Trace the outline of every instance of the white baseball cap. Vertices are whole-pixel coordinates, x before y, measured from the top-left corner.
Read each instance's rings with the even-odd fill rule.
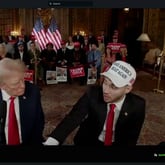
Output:
[[[124,87],[126,85],[133,85],[134,81],[135,83],[136,76],[136,72],[134,68],[128,63],[123,61],[117,60],[119,61],[116,61],[112,64],[110,68],[109,68],[105,71],[102,73],[100,74],[110,79],[116,87]]]

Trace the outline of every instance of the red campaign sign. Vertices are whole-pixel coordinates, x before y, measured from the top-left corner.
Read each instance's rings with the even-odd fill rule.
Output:
[[[85,74],[84,67],[82,66],[77,66],[79,67],[70,68],[69,70],[71,78],[81,77],[85,76]]]
[[[113,53],[120,53],[120,51],[121,43],[110,43],[108,44]]]
[[[24,77],[24,80],[27,81],[33,82],[34,71],[32,70],[26,70]]]

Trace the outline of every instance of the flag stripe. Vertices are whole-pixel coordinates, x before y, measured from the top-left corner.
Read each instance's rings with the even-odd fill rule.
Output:
[[[58,30],[54,17],[51,18],[50,26],[48,28],[46,35],[49,40],[51,39],[52,42],[54,46],[54,48],[56,51],[61,48],[61,35],[59,31]]]
[[[40,17],[38,17],[35,24],[33,29],[32,31],[32,35],[34,35],[39,44],[41,50],[45,49],[46,48],[46,44],[49,42],[51,42],[53,44],[54,48],[55,52],[56,51],[61,48],[61,35],[58,29],[54,18],[52,16],[50,24],[46,32],[45,32],[42,21]]]
[[[55,45],[56,45],[56,41],[54,37],[53,38],[52,34],[48,28],[47,35],[47,37],[50,43],[51,42],[52,42],[54,46],[55,51],[57,51],[57,49]]]
[[[60,38],[58,31],[57,33],[57,29],[55,33],[54,31],[54,35],[58,44],[59,47],[61,47],[61,36]]]
[[[39,33],[34,29],[33,30],[34,34],[36,39],[38,42],[41,49],[41,50],[44,49],[44,44],[40,38],[41,38]]]
[[[39,44],[41,50],[45,49],[46,47],[47,40],[46,37],[44,29],[43,24],[40,17],[38,17],[36,21],[33,29],[32,34],[34,34],[34,35],[36,39]]]
[[[62,40],[61,35],[59,31],[60,30],[56,30],[56,32],[58,36],[59,39]]]

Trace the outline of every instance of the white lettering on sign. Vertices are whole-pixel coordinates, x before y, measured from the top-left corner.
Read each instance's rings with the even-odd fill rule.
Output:
[[[78,68],[74,69],[71,69],[72,74],[82,74],[83,72],[83,68]]]
[[[120,45],[114,45],[110,48],[112,48],[112,50],[119,50],[120,49]]]
[[[25,78],[31,78],[33,74],[34,73],[27,73],[29,72],[25,73]]]

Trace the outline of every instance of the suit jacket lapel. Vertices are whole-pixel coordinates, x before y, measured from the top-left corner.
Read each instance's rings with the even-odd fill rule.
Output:
[[[24,105],[28,105],[25,103],[27,101],[27,97],[24,95],[22,96],[20,96],[19,99],[20,112],[20,116],[21,122],[24,122],[24,116],[26,119],[26,111],[27,107]]]
[[[122,106],[119,116],[119,118],[118,118],[116,127],[122,123],[123,121],[129,117],[132,105],[130,101],[132,100],[130,100],[128,95],[126,95],[126,97]]]
[[[20,115],[20,119],[21,129],[22,139],[24,142],[24,138],[26,133],[25,133],[27,122],[26,124],[27,121],[26,116],[27,118],[26,112],[27,112],[26,108],[28,107],[24,106],[28,104],[25,104],[26,100],[26,96],[24,95],[19,97],[19,101]]]
[[[100,124],[100,129],[102,130],[105,120],[107,112],[107,103],[104,103],[104,102],[98,107],[99,111],[100,115],[99,113],[100,117],[100,122],[99,120]]]

